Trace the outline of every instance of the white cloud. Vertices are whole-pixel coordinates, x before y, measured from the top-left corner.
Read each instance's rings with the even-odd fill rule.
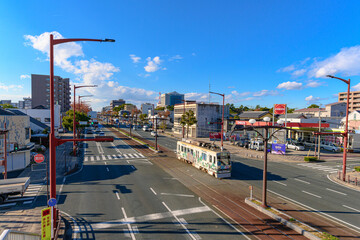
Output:
[[[134,63],[138,63],[141,59],[141,57],[139,57],[133,54],[131,54],[129,55],[133,62]]]
[[[347,48],[342,48],[339,53],[328,58],[322,61],[317,62],[313,63],[312,68],[310,71],[310,75],[318,78],[323,77],[327,75],[333,75],[339,73],[344,74],[348,76],[353,75],[360,75],[360,45]]]
[[[298,69],[300,70],[296,70],[291,73],[293,76],[298,77],[304,75],[306,73],[306,69]]]
[[[276,71],[279,72],[290,72],[294,70],[295,70],[295,66],[293,65],[289,65],[289,66],[282,68]]]
[[[275,96],[280,94],[275,90],[263,90],[253,93],[253,96],[256,97],[271,96]]]
[[[305,100],[306,102],[307,100],[308,104],[316,103],[320,101],[321,98],[319,97],[315,97],[311,95],[305,98]]]
[[[23,86],[21,85],[5,85],[2,83],[0,83],[0,90],[6,90],[4,91],[14,90],[18,90],[23,89]]]
[[[312,87],[313,88],[318,87],[322,85],[324,85],[320,82],[315,80],[309,80],[307,84],[306,83],[306,87]]]
[[[183,57],[179,55],[176,55],[171,57],[167,60],[170,61],[179,60],[183,59]]]
[[[356,84],[356,85],[351,88],[356,91],[360,91],[360,83]]]
[[[287,81],[289,82],[284,82],[278,85],[277,88],[280,89],[293,90],[297,89],[298,90],[302,88],[302,83],[297,82],[293,81],[294,82]]]
[[[230,93],[233,94],[235,96],[239,97],[243,97],[251,94],[251,92],[246,92],[240,93],[235,90]]]
[[[189,100],[202,101],[208,101],[209,95],[208,93],[199,93],[193,92],[191,93],[185,93],[185,99]]]
[[[149,57],[145,60],[147,60],[147,64],[144,68],[146,72],[154,72],[160,69],[160,68],[159,64],[160,65],[162,60],[159,59],[161,58],[157,56],[152,59],[150,58],[152,57]]]
[[[30,79],[30,75],[20,75],[20,79],[24,80],[25,79]]]

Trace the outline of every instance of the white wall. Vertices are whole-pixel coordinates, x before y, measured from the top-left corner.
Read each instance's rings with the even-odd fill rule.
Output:
[[[50,118],[50,109],[16,109],[36,119],[49,126],[50,126],[50,121],[45,121],[47,117],[47,120],[51,119]],[[54,124],[56,129],[60,127],[61,125],[61,117],[60,113],[61,107],[60,105],[55,105],[54,112],[54,116],[55,120]]]

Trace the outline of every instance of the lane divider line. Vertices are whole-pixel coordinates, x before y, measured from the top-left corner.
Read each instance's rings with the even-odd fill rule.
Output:
[[[128,228],[130,235],[132,239],[132,240],[136,240],[135,236],[130,223],[127,223]],[[125,219],[127,219],[127,216],[124,208],[122,206],[122,211]]]
[[[287,184],[277,181],[273,180],[272,182],[274,182],[282,185],[287,186]]]
[[[348,194],[344,193],[331,189],[327,188],[326,189],[326,190],[334,192],[339,194],[346,195]]]
[[[344,207],[352,210],[358,212],[360,212],[360,210],[350,207],[346,205],[341,205]]]
[[[310,195],[314,196],[318,198],[323,198],[320,196],[316,195],[312,193],[310,193],[306,191],[302,190],[302,192],[303,192]]]
[[[296,178],[293,179],[295,180],[306,184],[311,184],[309,182]]]
[[[155,194],[153,195],[157,195],[157,193],[153,190],[154,189],[150,187],[150,190]]]
[[[115,192],[117,199],[120,200],[120,197],[118,193],[119,192]]]

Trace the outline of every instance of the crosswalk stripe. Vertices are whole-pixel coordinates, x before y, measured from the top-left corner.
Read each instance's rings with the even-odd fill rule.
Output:
[[[85,160],[83,161],[87,162],[88,161],[88,157],[85,157]]]
[[[103,154],[102,156],[102,160],[106,160],[106,158]]]
[[[96,156],[98,162],[100,160],[100,156]]]
[[[142,154],[140,153],[139,153],[140,156],[144,158],[146,157]]]
[[[132,154],[128,154],[131,158],[135,158]]]
[[[91,161],[94,161],[95,160],[93,155],[92,157],[91,155]]]
[[[124,158],[130,158],[126,155],[128,154],[123,154]]]
[[[109,161],[110,160],[112,159],[110,155],[107,155]]]
[[[114,160],[115,159],[118,157],[116,155],[112,155]]]
[[[120,158],[123,158],[123,156],[119,154],[118,157],[118,158],[122,159]]]

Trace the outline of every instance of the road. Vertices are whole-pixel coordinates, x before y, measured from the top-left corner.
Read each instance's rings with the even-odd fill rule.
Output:
[[[101,143],[89,142],[85,145],[83,166],[80,172],[66,177],[63,185],[58,186],[61,191],[59,199],[59,207],[72,223],[74,231],[73,236],[79,239],[169,239],[250,239],[242,234],[243,229],[236,229],[208,206],[203,203],[201,199],[178,181],[149,160],[138,150],[132,148],[119,138],[115,138],[113,143],[107,142]],[[113,135],[109,130],[103,129],[106,135]],[[92,137],[91,133],[85,137]]]
[[[269,194],[278,198],[292,202],[303,207],[309,211],[313,212],[317,212],[326,217],[346,226],[360,234],[360,200],[360,192],[334,183],[328,179],[328,174],[336,172],[341,166],[340,157],[338,161],[315,163],[300,163],[272,162],[268,163],[268,186]],[[234,179],[243,181],[260,189],[262,188],[262,175],[263,161],[247,159],[232,155],[233,165],[233,170],[232,175]],[[172,150],[176,150],[176,139],[165,136],[158,136],[158,142],[159,144]],[[149,132],[145,132],[141,130],[137,130],[134,134],[138,134],[143,137],[154,142],[154,137],[151,136]],[[351,159],[349,162],[349,166],[359,165],[359,160]]]

